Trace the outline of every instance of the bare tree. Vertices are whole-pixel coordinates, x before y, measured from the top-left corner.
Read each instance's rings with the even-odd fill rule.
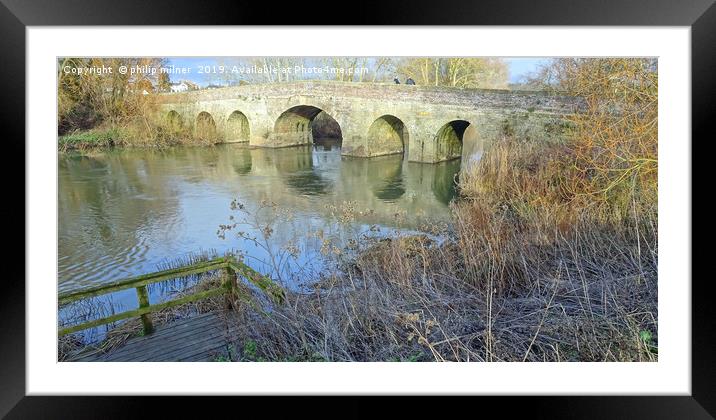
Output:
[[[507,64],[500,58],[481,58],[459,57],[450,58],[430,57],[418,57],[416,58],[406,58],[399,61],[397,65],[397,71],[402,77],[415,79],[417,83],[422,85],[443,86],[466,88],[487,88],[498,89],[507,87]]]

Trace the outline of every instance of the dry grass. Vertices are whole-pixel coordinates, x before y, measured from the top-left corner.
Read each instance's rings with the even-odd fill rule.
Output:
[[[381,241],[371,246],[341,274],[324,278],[310,294],[288,293],[287,304],[263,313],[246,306],[242,309],[252,321],[241,324],[243,340],[255,342],[259,356],[267,360],[396,361],[652,361],[656,358],[656,254],[639,253],[636,246],[625,246],[627,239],[612,232],[598,232],[591,229],[563,235],[552,245],[532,244],[518,251],[519,244],[496,243],[494,238],[475,235],[472,227],[458,223],[458,235],[442,245],[423,239]],[[459,208],[454,211],[462,213],[469,210]]]

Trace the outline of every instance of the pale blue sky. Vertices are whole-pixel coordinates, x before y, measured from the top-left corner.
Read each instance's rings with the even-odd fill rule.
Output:
[[[521,78],[534,72],[542,65],[546,64],[549,60],[549,58],[537,58],[531,57],[529,58],[505,58],[505,60],[508,64],[509,68],[509,82],[514,83],[520,81]]]
[[[174,58],[169,58],[169,64],[179,67],[188,67],[192,69],[191,73],[186,75],[171,75],[171,81],[185,80],[189,80],[204,86],[209,83],[206,75],[198,73],[198,66],[209,66],[216,65],[218,61],[217,57],[176,57]],[[508,79],[511,84],[519,81],[525,76],[537,70],[539,66],[547,62],[550,59],[542,57],[525,57],[515,58],[512,57],[508,58],[504,58],[508,65],[509,69],[509,75]]]

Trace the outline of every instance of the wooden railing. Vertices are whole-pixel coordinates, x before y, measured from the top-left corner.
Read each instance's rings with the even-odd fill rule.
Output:
[[[87,329],[129,318],[138,317],[142,320],[144,334],[150,334],[154,329],[150,314],[168,308],[224,294],[233,294],[237,289],[237,275],[246,279],[268,294],[276,302],[281,303],[285,298],[284,291],[268,277],[259,273],[232,257],[222,257],[202,262],[183,267],[151,273],[89,288],[78,291],[60,294],[59,299],[60,306],[81,300],[135,287],[139,304],[137,309],[124,312],[72,326],[63,328],[58,331],[58,335],[62,336]],[[186,295],[176,299],[152,305],[149,304],[147,285],[168,280],[225,268],[227,275],[226,280],[219,287]]]

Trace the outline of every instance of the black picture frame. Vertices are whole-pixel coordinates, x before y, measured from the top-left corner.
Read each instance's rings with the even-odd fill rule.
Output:
[[[226,400],[198,401],[193,398],[173,398],[169,401],[155,402],[141,397],[29,397],[25,395],[25,266],[19,262],[25,260],[25,184],[19,182],[19,173],[25,174],[25,62],[26,26],[101,25],[184,25],[291,24],[460,25],[690,26],[692,33],[692,139],[707,141],[707,125],[716,107],[713,98],[716,70],[716,7],[711,0],[676,2],[665,0],[562,0],[539,3],[532,0],[491,0],[476,2],[445,0],[438,2],[393,1],[368,4],[311,2],[309,11],[304,3],[283,6],[273,2],[203,2],[179,0],[144,1],[0,0],[0,90],[4,104],[0,116],[4,137],[4,150],[12,164],[2,165],[7,201],[0,209],[4,227],[14,231],[4,266],[3,289],[0,295],[0,416],[11,418],[58,418],[137,417],[147,404],[159,407],[167,418],[175,411],[185,416],[200,412],[204,418]],[[716,368],[713,362],[716,311],[709,293],[710,277],[694,275],[692,279],[668,279],[672,281],[692,281],[692,387],[690,396],[508,397],[480,397],[479,405],[498,407],[508,414],[522,413],[531,417],[570,418],[713,418],[716,414]],[[299,401],[280,404],[231,400],[230,404],[235,410],[245,404],[262,406],[272,414],[295,413],[313,406]],[[351,414],[366,417],[378,406],[353,400],[342,404],[344,411],[326,414],[341,418]],[[413,410],[426,414],[426,403],[390,402],[391,409],[404,415]],[[697,169],[707,167],[692,159],[692,191],[698,191],[709,175],[697,176]],[[709,248],[692,246],[692,262],[707,261]],[[428,404],[434,409],[449,410],[452,404]],[[692,235],[692,240],[709,232],[701,229]],[[473,405],[473,411],[488,413]],[[692,203],[692,225],[696,214]]]

